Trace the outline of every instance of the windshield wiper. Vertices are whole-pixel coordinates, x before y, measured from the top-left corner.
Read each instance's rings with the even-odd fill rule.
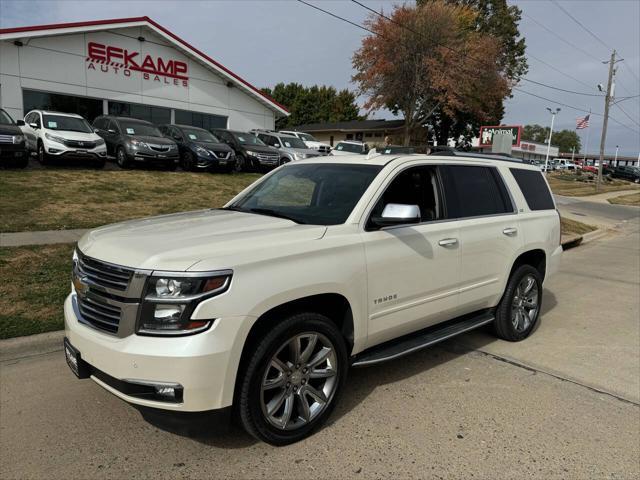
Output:
[[[272,209],[262,208],[252,208],[246,209],[239,207],[229,206],[231,207],[224,207],[219,210],[225,210],[256,214],[276,217],[285,219],[290,220],[298,224],[305,224],[306,222],[300,220],[287,215],[280,212]]]

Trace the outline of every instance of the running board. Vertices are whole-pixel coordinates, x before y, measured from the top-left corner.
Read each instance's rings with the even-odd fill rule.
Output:
[[[493,312],[484,312],[466,317],[431,327],[370,348],[355,356],[352,362],[352,367],[359,367],[371,365],[395,359],[420,350],[455,336],[477,328],[492,322],[495,318]]]

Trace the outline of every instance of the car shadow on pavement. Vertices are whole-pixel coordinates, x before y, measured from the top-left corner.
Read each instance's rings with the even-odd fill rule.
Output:
[[[469,332],[448,340],[442,343],[391,361],[377,365],[349,370],[348,384],[327,423],[323,428],[327,428],[355,409],[377,388],[390,389],[400,382],[420,375],[467,354],[474,350],[480,350],[485,346],[498,340],[493,333],[491,324],[473,332]],[[231,408],[220,412],[180,418],[161,411],[138,408],[144,419],[158,428],[214,447],[228,449],[240,449],[249,447],[258,442],[248,434],[233,420],[233,414]],[[537,323],[535,329],[545,320],[544,316],[556,307],[557,301],[553,293],[545,288],[542,318]]]

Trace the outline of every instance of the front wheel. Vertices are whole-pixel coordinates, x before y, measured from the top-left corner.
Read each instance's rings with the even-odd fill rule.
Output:
[[[49,155],[46,151],[44,145],[40,142],[37,147],[37,154],[38,160],[41,165],[46,165],[48,164],[50,160],[50,156]]]
[[[124,148],[124,147],[121,146],[117,148],[116,155],[116,161],[119,167],[123,169],[129,168],[129,163],[126,152]]]
[[[236,156],[236,161],[234,167],[234,171],[239,173],[245,171],[246,167],[246,160],[244,156],[240,154]]]
[[[239,394],[239,412],[241,421],[246,431],[256,438],[274,445],[286,445],[303,439],[324,423],[333,409],[346,379],[348,364],[345,342],[339,330],[331,320],[317,313],[307,312],[292,315],[275,325],[258,344],[241,378]]]
[[[542,279],[538,270],[530,265],[522,265],[515,270],[510,277],[503,297],[496,310],[495,331],[498,337],[510,341],[519,341],[528,337],[533,330],[539,317],[542,301]]]

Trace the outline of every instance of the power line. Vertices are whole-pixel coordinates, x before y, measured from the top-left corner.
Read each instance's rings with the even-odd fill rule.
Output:
[[[538,85],[548,88],[568,93],[579,95],[594,97],[603,97],[603,95],[599,94],[594,94],[572,91],[574,90],[569,90],[549,85],[539,82],[531,80],[526,78],[522,78],[522,80]]]
[[[638,126],[640,127],[640,123],[631,116],[619,105],[614,103],[615,106],[628,118],[634,123]]]
[[[610,51],[614,49],[609,46],[598,36],[572,15],[563,7],[561,6],[557,0],[549,0],[563,12],[571,19],[594,38],[598,42]]]
[[[569,41],[564,38],[551,29],[547,27],[543,24],[534,18],[527,14],[528,13],[523,12],[522,15],[528,18],[549,33],[553,35],[563,42],[575,49],[581,52],[592,59],[596,60],[597,62],[601,62],[601,60],[589,52]]]
[[[583,81],[567,73],[530,53],[527,53],[527,56],[550,68],[572,80],[585,86],[589,88],[596,88],[592,85],[590,85]]]
[[[380,36],[380,34],[363,26],[362,25],[339,16],[329,11],[323,9],[317,6],[307,2],[303,0],[296,0],[301,3],[337,19],[350,24],[358,28],[373,34]]]

